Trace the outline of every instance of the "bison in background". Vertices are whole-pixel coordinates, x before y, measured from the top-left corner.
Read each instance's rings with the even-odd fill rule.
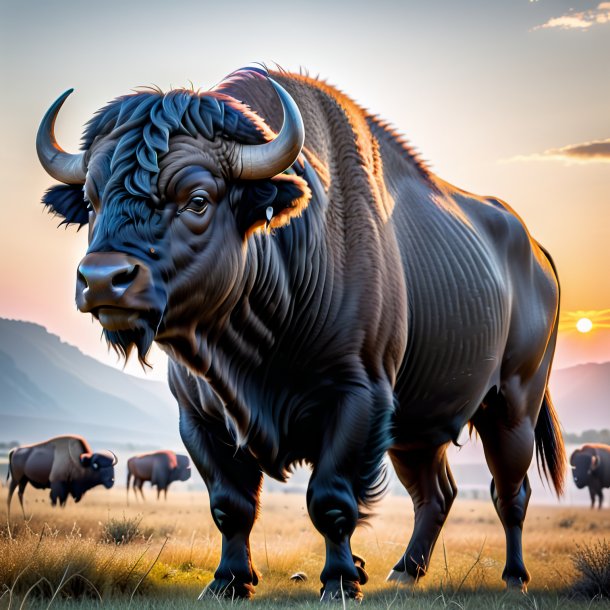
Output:
[[[603,501],[603,488],[610,488],[610,446],[603,444],[585,444],[581,448],[574,451],[571,456],[570,461],[574,482],[580,490],[588,486],[591,499],[591,508],[594,508],[596,496],[598,499],[598,508],[601,509]]]
[[[79,503],[86,491],[98,485],[104,485],[108,490],[114,485],[114,467],[117,462],[116,456],[108,451],[93,453],[87,441],[79,436],[68,435],[53,438],[34,444],[17,447],[9,452],[9,465],[7,479],[11,478],[7,501],[7,509],[10,517],[10,507],[13,494],[16,488],[24,517],[23,494],[28,483],[38,489],[51,489],[50,496],[53,507],[59,502],[64,507],[69,494]]]
[[[144,482],[150,481],[152,487],[157,487],[157,500],[163,490],[165,498],[167,500],[167,490],[173,481],[187,481],[191,475],[190,459],[184,455],[177,454],[169,450],[164,450],[131,457],[127,463],[128,468],[127,481],[127,494],[129,495],[130,480],[133,476],[133,489],[137,500],[139,490],[143,501],[145,499],[142,489]]]

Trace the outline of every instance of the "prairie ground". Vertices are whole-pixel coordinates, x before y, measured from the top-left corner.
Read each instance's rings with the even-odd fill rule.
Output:
[[[6,488],[0,495],[0,610],[11,608],[191,608],[199,594],[212,577],[220,555],[220,536],[210,518],[207,493],[170,491],[167,501],[153,499],[150,491],[146,503],[126,502],[125,492],[119,489],[90,491],[79,505],[69,501],[65,509],[51,508],[47,492],[26,489],[26,521],[14,497],[9,531],[5,506]],[[381,500],[368,524],[358,528],[353,538],[353,551],[365,558],[370,579],[365,588],[365,605],[376,608],[560,608],[610,608],[609,600],[579,596],[575,586],[580,576],[573,563],[575,550],[610,542],[610,511],[575,507],[531,505],[524,531],[525,560],[532,576],[528,595],[505,591],[501,577],[504,561],[504,534],[490,501],[463,500],[458,496],[434,553],[429,573],[411,590],[385,584],[385,576],[403,552],[413,525],[412,505],[408,497],[387,496]],[[309,607],[317,603],[325,552],[323,541],[309,521],[303,496],[295,494],[263,493],[261,514],[252,534],[252,555],[262,576],[253,607],[286,608]],[[288,578],[296,572],[305,572],[307,581],[295,583]],[[122,533],[132,540],[118,545],[108,539]],[[232,603],[209,598],[203,606]]]

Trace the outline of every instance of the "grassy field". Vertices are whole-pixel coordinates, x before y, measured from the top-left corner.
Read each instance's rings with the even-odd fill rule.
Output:
[[[219,558],[220,538],[210,516],[206,493],[171,492],[168,501],[126,504],[124,490],[91,491],[78,506],[71,501],[65,509],[51,509],[46,493],[27,488],[26,499],[27,522],[23,520],[15,496],[9,533],[5,508],[6,488],[0,494],[0,608],[115,608],[190,608],[212,576]],[[363,603],[370,608],[555,608],[610,608],[610,602],[578,594],[578,582],[583,578],[573,563],[575,552],[589,549],[608,577],[610,530],[610,510],[597,511],[581,508],[531,506],[525,528],[525,559],[532,576],[528,595],[504,592],[501,574],[504,562],[504,535],[491,503],[457,499],[436,549],[429,574],[412,591],[385,584],[387,573],[403,552],[413,524],[411,501],[405,497],[388,496],[379,503],[376,515],[367,526],[359,527],[353,538],[353,551],[365,557],[370,578]],[[309,521],[303,496],[290,494],[264,494],[261,516],[252,535],[253,558],[263,577],[251,607],[296,608],[317,605],[324,554],[324,543]],[[288,577],[299,570],[309,576],[306,582],[294,583]],[[118,545],[108,539],[122,532],[133,540]],[[213,607],[232,603],[213,599],[198,604]]]

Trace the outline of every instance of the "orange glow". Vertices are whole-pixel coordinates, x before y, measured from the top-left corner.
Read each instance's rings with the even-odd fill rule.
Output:
[[[593,327],[593,325],[592,321],[588,318],[580,318],[576,323],[576,328],[579,332],[583,333],[587,333],[591,331]]]
[[[568,332],[576,330],[580,333],[585,334],[593,330],[602,329],[610,329],[610,309],[599,310],[563,312],[560,319],[559,328],[560,332]]]

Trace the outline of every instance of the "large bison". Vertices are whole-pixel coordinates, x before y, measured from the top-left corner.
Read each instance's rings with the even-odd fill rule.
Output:
[[[457,492],[445,449],[469,422],[481,437],[492,476],[491,496],[506,534],[506,564],[502,577],[509,586],[525,587],[530,578],[522,557],[522,528],[530,494],[527,472],[535,448],[545,473],[561,493],[565,471],[564,448],[547,385],[557,334],[559,287],[552,261],[505,202],[459,190],[432,174],[393,130],[329,85],[304,75],[245,68],[231,75],[211,92],[146,90],[118,98],[97,113],[86,127],[81,153],[68,154],[55,142],[54,121],[70,90],[49,107],[36,137],[39,157],[47,173],[64,184],[49,188],[42,201],[66,223],[89,224],[89,247],[77,270],[76,301],[79,309],[99,319],[109,344],[128,357],[134,346],[143,361],[154,339],[168,355],[170,387],[179,404],[181,437],[208,487],[213,518],[222,535],[222,558],[209,590],[248,598],[259,580],[251,559],[249,537],[257,513],[263,472],[284,481],[293,464],[303,460],[313,467],[306,498],[309,515],[326,542],[322,598],[345,594],[359,599],[366,573],[355,565],[349,541],[356,526],[384,488],[383,458],[386,451],[415,505],[415,526],[408,548],[392,569],[389,580],[411,582],[427,572],[431,553]]]
[[[187,456],[178,454],[168,450],[163,450],[155,452],[133,456],[127,462],[128,471],[127,478],[127,493],[129,494],[130,481],[133,476],[133,490],[137,500],[139,490],[143,501],[144,497],[142,489],[143,483],[149,481],[153,487],[157,486],[157,500],[162,490],[167,500],[167,490],[170,484],[175,481],[186,481],[191,477],[190,462]]]
[[[60,505],[64,506],[70,494],[77,503],[81,500],[86,491],[100,484],[109,489],[114,485],[114,467],[117,463],[116,456],[110,452],[93,453],[86,440],[79,436],[67,435],[53,438],[39,443],[17,447],[10,451],[8,475],[10,482],[7,503],[7,508],[10,515],[10,505],[14,491],[18,487],[18,497],[23,512],[23,494],[28,483],[38,489],[51,489],[50,497],[53,507],[59,501]]]
[[[598,500],[598,508],[601,509],[603,501],[603,488],[610,488],[610,446],[603,444],[585,444],[580,449],[576,449],[571,455],[570,460],[574,482],[579,489],[581,489],[588,486],[591,500],[591,508],[594,508],[596,497]]]

